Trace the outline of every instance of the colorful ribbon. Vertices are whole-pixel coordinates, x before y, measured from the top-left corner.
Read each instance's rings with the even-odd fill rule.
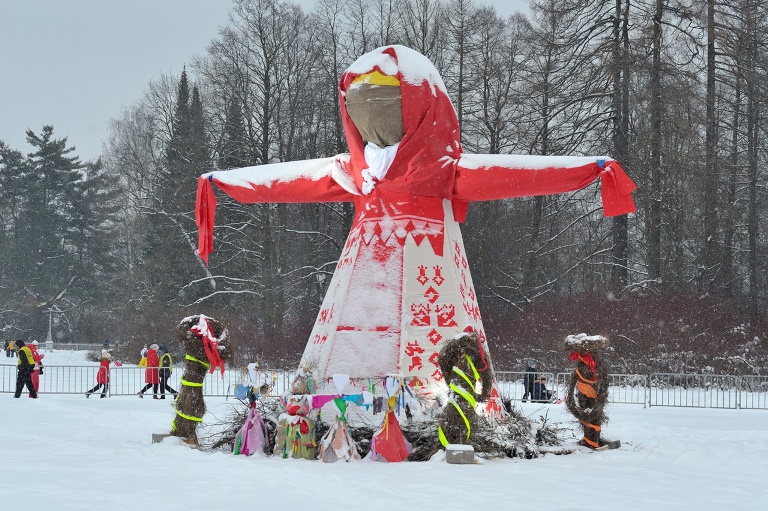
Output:
[[[192,327],[191,331],[202,338],[203,343],[207,359],[211,364],[209,371],[213,373],[216,368],[219,368],[223,377],[225,370],[224,363],[220,356],[218,346],[219,339],[214,336],[211,330],[206,316],[200,314],[198,324]]]

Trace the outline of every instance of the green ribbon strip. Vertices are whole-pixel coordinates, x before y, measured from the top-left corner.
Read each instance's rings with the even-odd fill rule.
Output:
[[[475,366],[469,356],[465,354],[465,357],[467,361],[473,372],[473,374],[476,380],[480,380],[480,376]]]
[[[453,370],[453,371],[464,379],[467,383],[472,391],[473,392],[475,392],[475,386],[466,374],[459,368],[455,366],[454,365]]]
[[[186,353],[185,358],[187,360],[197,362],[203,365],[206,369],[210,368],[210,363],[203,361],[192,356]]]
[[[201,383],[192,382],[182,379],[180,379],[181,384],[185,386],[198,387],[202,387],[204,383],[200,382]]]
[[[467,433],[466,438],[468,440],[470,436],[470,424],[466,416],[456,402],[452,400],[448,402],[453,405],[456,409],[464,421],[467,429]],[[439,440],[445,448],[449,443],[440,425],[438,429]]]
[[[187,419],[188,420],[198,422],[202,422],[203,418],[202,417],[198,417],[187,415],[183,413],[176,409],[176,413],[183,418]]]
[[[470,394],[464,389],[452,383],[449,386],[451,390],[463,397],[470,405],[473,408],[475,408],[477,403],[474,397]]]

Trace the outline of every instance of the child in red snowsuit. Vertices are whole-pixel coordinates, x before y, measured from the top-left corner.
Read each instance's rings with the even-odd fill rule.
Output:
[[[87,399],[93,393],[97,391],[102,387],[103,387],[100,397],[105,399],[109,386],[109,375],[111,356],[108,352],[103,352],[101,357],[99,370],[96,377],[97,385],[85,393]]]
[[[33,385],[36,391],[39,392],[39,378],[43,368],[42,359],[45,356],[37,351],[38,341],[34,340],[28,346],[35,362],[32,374],[32,379]]]

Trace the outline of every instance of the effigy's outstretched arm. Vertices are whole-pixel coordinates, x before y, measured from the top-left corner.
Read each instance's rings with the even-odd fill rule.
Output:
[[[482,155],[464,154],[458,161],[454,198],[470,202],[529,196],[546,195],[575,191],[584,188],[600,178],[602,186],[601,192],[605,216],[617,216],[636,211],[631,194],[636,187],[617,161],[607,157],[538,156],[532,155]]]
[[[339,155],[333,157],[262,165],[222,171],[216,171],[204,174],[198,178],[198,184],[196,210],[196,221],[199,229],[198,252],[207,265],[209,253],[213,251],[213,231],[215,216],[216,199],[213,190],[213,184],[237,201],[245,203],[269,203],[336,202],[352,201],[355,195],[360,195],[352,178],[345,170],[349,155]]]

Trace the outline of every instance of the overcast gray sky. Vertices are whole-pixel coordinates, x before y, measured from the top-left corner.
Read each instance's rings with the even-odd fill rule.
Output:
[[[178,74],[192,56],[204,52],[208,42],[216,37],[220,26],[225,25],[232,1],[226,0],[0,0],[0,139],[12,148],[26,153],[33,149],[26,144],[25,132],[28,128],[39,134],[43,125],[54,125],[54,136],[67,138],[83,161],[97,159],[106,140],[109,120],[120,115],[122,107],[132,105],[140,99],[148,83],[164,74]],[[500,14],[506,16],[527,4],[527,0],[474,0],[479,5],[494,5]],[[293,0],[308,11],[314,6],[315,0]]]

